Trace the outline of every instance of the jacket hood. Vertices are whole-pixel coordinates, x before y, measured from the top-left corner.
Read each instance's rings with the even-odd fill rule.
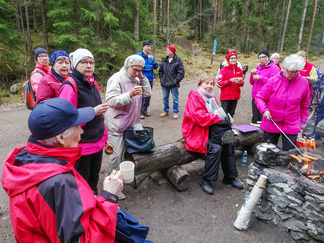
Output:
[[[72,171],[76,160],[81,157],[81,148],[59,148],[44,144],[41,144],[36,140],[31,137],[26,146],[16,148],[9,153],[5,159],[2,174],[2,185],[7,194],[11,197],[21,193],[47,179],[59,174],[66,173]]]

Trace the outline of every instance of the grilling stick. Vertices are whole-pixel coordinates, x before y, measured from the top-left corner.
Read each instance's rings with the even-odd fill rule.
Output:
[[[282,130],[275,122],[270,116],[270,120],[279,130],[287,139],[297,150],[303,157],[303,154],[300,150],[289,138]]]

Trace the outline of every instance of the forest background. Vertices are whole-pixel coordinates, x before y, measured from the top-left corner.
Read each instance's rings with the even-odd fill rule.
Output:
[[[49,54],[56,50],[64,50],[69,53],[81,47],[89,49],[94,55],[96,63],[96,72],[101,78],[99,83],[103,85],[112,74],[120,69],[126,57],[142,50],[142,41],[150,40],[152,44],[152,52],[159,61],[165,56],[165,47],[169,44],[177,45],[179,40],[184,40],[187,44],[185,48],[179,48],[180,57],[188,59],[183,64],[188,65],[195,63],[195,68],[202,69],[207,65],[211,65],[211,60],[224,60],[224,54],[228,48],[234,48],[246,58],[252,57],[256,63],[255,53],[265,49],[272,53],[277,52],[284,56],[299,50],[306,50],[310,57],[323,55],[324,51],[324,0],[214,0],[34,0],[0,0],[0,104],[2,98],[8,96],[10,86],[15,83],[20,83],[28,78],[35,65],[33,50],[38,47],[44,47]],[[192,55],[195,41],[199,46],[198,53],[204,53],[202,60],[199,65]],[[216,56],[212,55],[214,40],[217,40]],[[187,71],[186,76],[193,74]]]

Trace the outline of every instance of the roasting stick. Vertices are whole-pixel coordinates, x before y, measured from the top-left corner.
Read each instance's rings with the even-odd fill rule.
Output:
[[[281,129],[274,121],[270,116],[270,120],[279,130],[288,140],[297,150],[303,157],[303,154],[300,150],[289,138]]]

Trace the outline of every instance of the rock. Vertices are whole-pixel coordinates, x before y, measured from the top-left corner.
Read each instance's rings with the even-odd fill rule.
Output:
[[[10,93],[13,94],[17,93],[18,91],[18,85],[17,84],[13,84],[10,88]]]

